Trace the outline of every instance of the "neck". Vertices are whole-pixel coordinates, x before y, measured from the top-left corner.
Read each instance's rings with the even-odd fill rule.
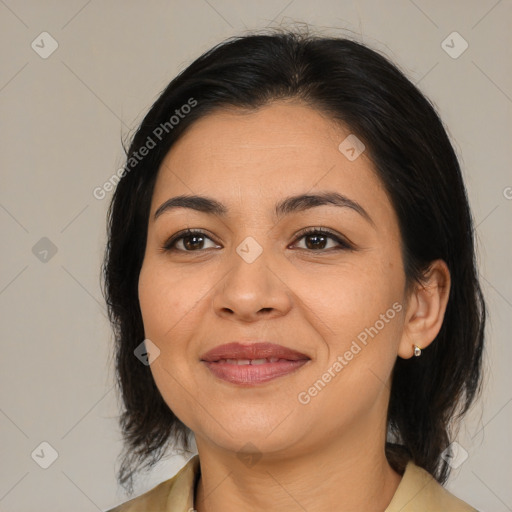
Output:
[[[236,453],[221,450],[200,437],[196,437],[201,467],[201,473],[194,504],[197,512],[232,512],[242,510],[261,511],[302,509],[311,512],[330,510],[353,512],[364,510],[371,512],[384,512],[402,479],[388,464],[384,450],[385,435],[377,435],[368,428],[366,432],[354,428],[357,433],[336,438],[327,445],[311,447],[298,453],[276,456],[265,454],[254,464],[239,459]]]

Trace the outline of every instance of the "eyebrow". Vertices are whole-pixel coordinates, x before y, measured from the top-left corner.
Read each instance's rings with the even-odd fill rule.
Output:
[[[287,215],[298,212],[302,212],[315,207],[327,205],[332,205],[343,208],[349,208],[355,211],[359,214],[373,226],[375,227],[373,220],[364,208],[357,202],[339,193],[330,191],[311,194],[302,194],[285,198],[277,203],[274,210],[275,216],[279,219]],[[192,195],[181,195],[169,199],[159,206],[154,215],[154,221],[164,213],[179,208],[186,208],[213,215],[224,218],[228,215],[228,208],[220,202],[212,198],[206,196]]]

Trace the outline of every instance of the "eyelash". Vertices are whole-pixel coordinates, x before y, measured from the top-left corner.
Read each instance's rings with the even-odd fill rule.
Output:
[[[352,244],[330,231],[323,228],[313,228],[306,228],[298,234],[292,243],[294,244],[306,236],[315,234],[324,236],[330,238],[339,244],[339,247],[327,249],[314,250],[308,249],[300,249],[310,252],[318,253],[327,252],[334,250],[355,250]],[[205,251],[205,249],[201,249],[194,251],[188,251],[180,249],[176,249],[175,245],[178,241],[191,236],[200,235],[214,242],[211,237],[207,236],[206,233],[198,229],[187,229],[176,234],[166,241],[162,248],[162,252],[178,252],[191,253],[196,252],[200,253]]]

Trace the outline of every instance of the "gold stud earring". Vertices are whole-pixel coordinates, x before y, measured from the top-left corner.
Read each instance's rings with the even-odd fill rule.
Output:
[[[414,355],[415,357],[419,357],[420,356],[422,351],[421,347],[417,346],[418,345],[413,345],[414,347]]]

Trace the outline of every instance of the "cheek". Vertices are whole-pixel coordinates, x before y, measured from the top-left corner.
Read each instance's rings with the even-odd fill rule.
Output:
[[[302,309],[325,344],[325,350],[320,352],[320,369],[318,375],[308,384],[313,386],[316,380],[329,381],[315,405],[319,407],[333,407],[338,410],[339,404],[346,404],[340,414],[360,408],[364,403],[368,406],[379,397],[385,386],[396,359],[397,347],[401,336],[403,307],[401,291],[402,279],[397,266],[392,267],[376,260],[372,265],[333,267],[328,276],[319,275],[297,278],[295,290],[307,307]]]
[[[166,336],[172,335],[173,331],[180,329],[180,324],[186,323],[187,316],[192,314],[195,306],[205,292],[205,280],[202,274],[185,274],[176,270],[170,271],[165,262],[156,262],[150,258],[145,260],[140,273],[138,287],[139,300],[146,337],[164,342]]]
[[[293,291],[307,307],[301,309],[305,314],[310,315],[310,322],[316,325],[325,339],[331,339],[333,345],[340,345],[332,348],[340,348],[366,328],[373,326],[384,313],[386,321],[396,317],[396,311],[392,309],[393,304],[402,299],[400,292],[401,282],[400,276],[392,274],[389,270],[385,273],[380,265],[376,262],[370,265],[365,263],[364,267],[358,264],[334,266],[330,267],[328,272],[306,273],[297,274],[295,278],[291,280]],[[386,322],[386,327],[392,323],[396,322]],[[391,309],[390,313],[386,317],[386,312]]]
[[[167,405],[181,421],[191,428],[198,428],[189,412],[195,403],[183,389],[195,389],[190,381],[192,373],[187,355],[188,344],[193,332],[194,307],[204,292],[204,280],[190,274],[186,277],[179,271],[169,271],[168,266],[149,257],[144,262],[139,277],[138,290],[140,306],[143,320],[145,337],[154,342],[160,350],[159,356],[153,361],[150,367],[155,383]]]

